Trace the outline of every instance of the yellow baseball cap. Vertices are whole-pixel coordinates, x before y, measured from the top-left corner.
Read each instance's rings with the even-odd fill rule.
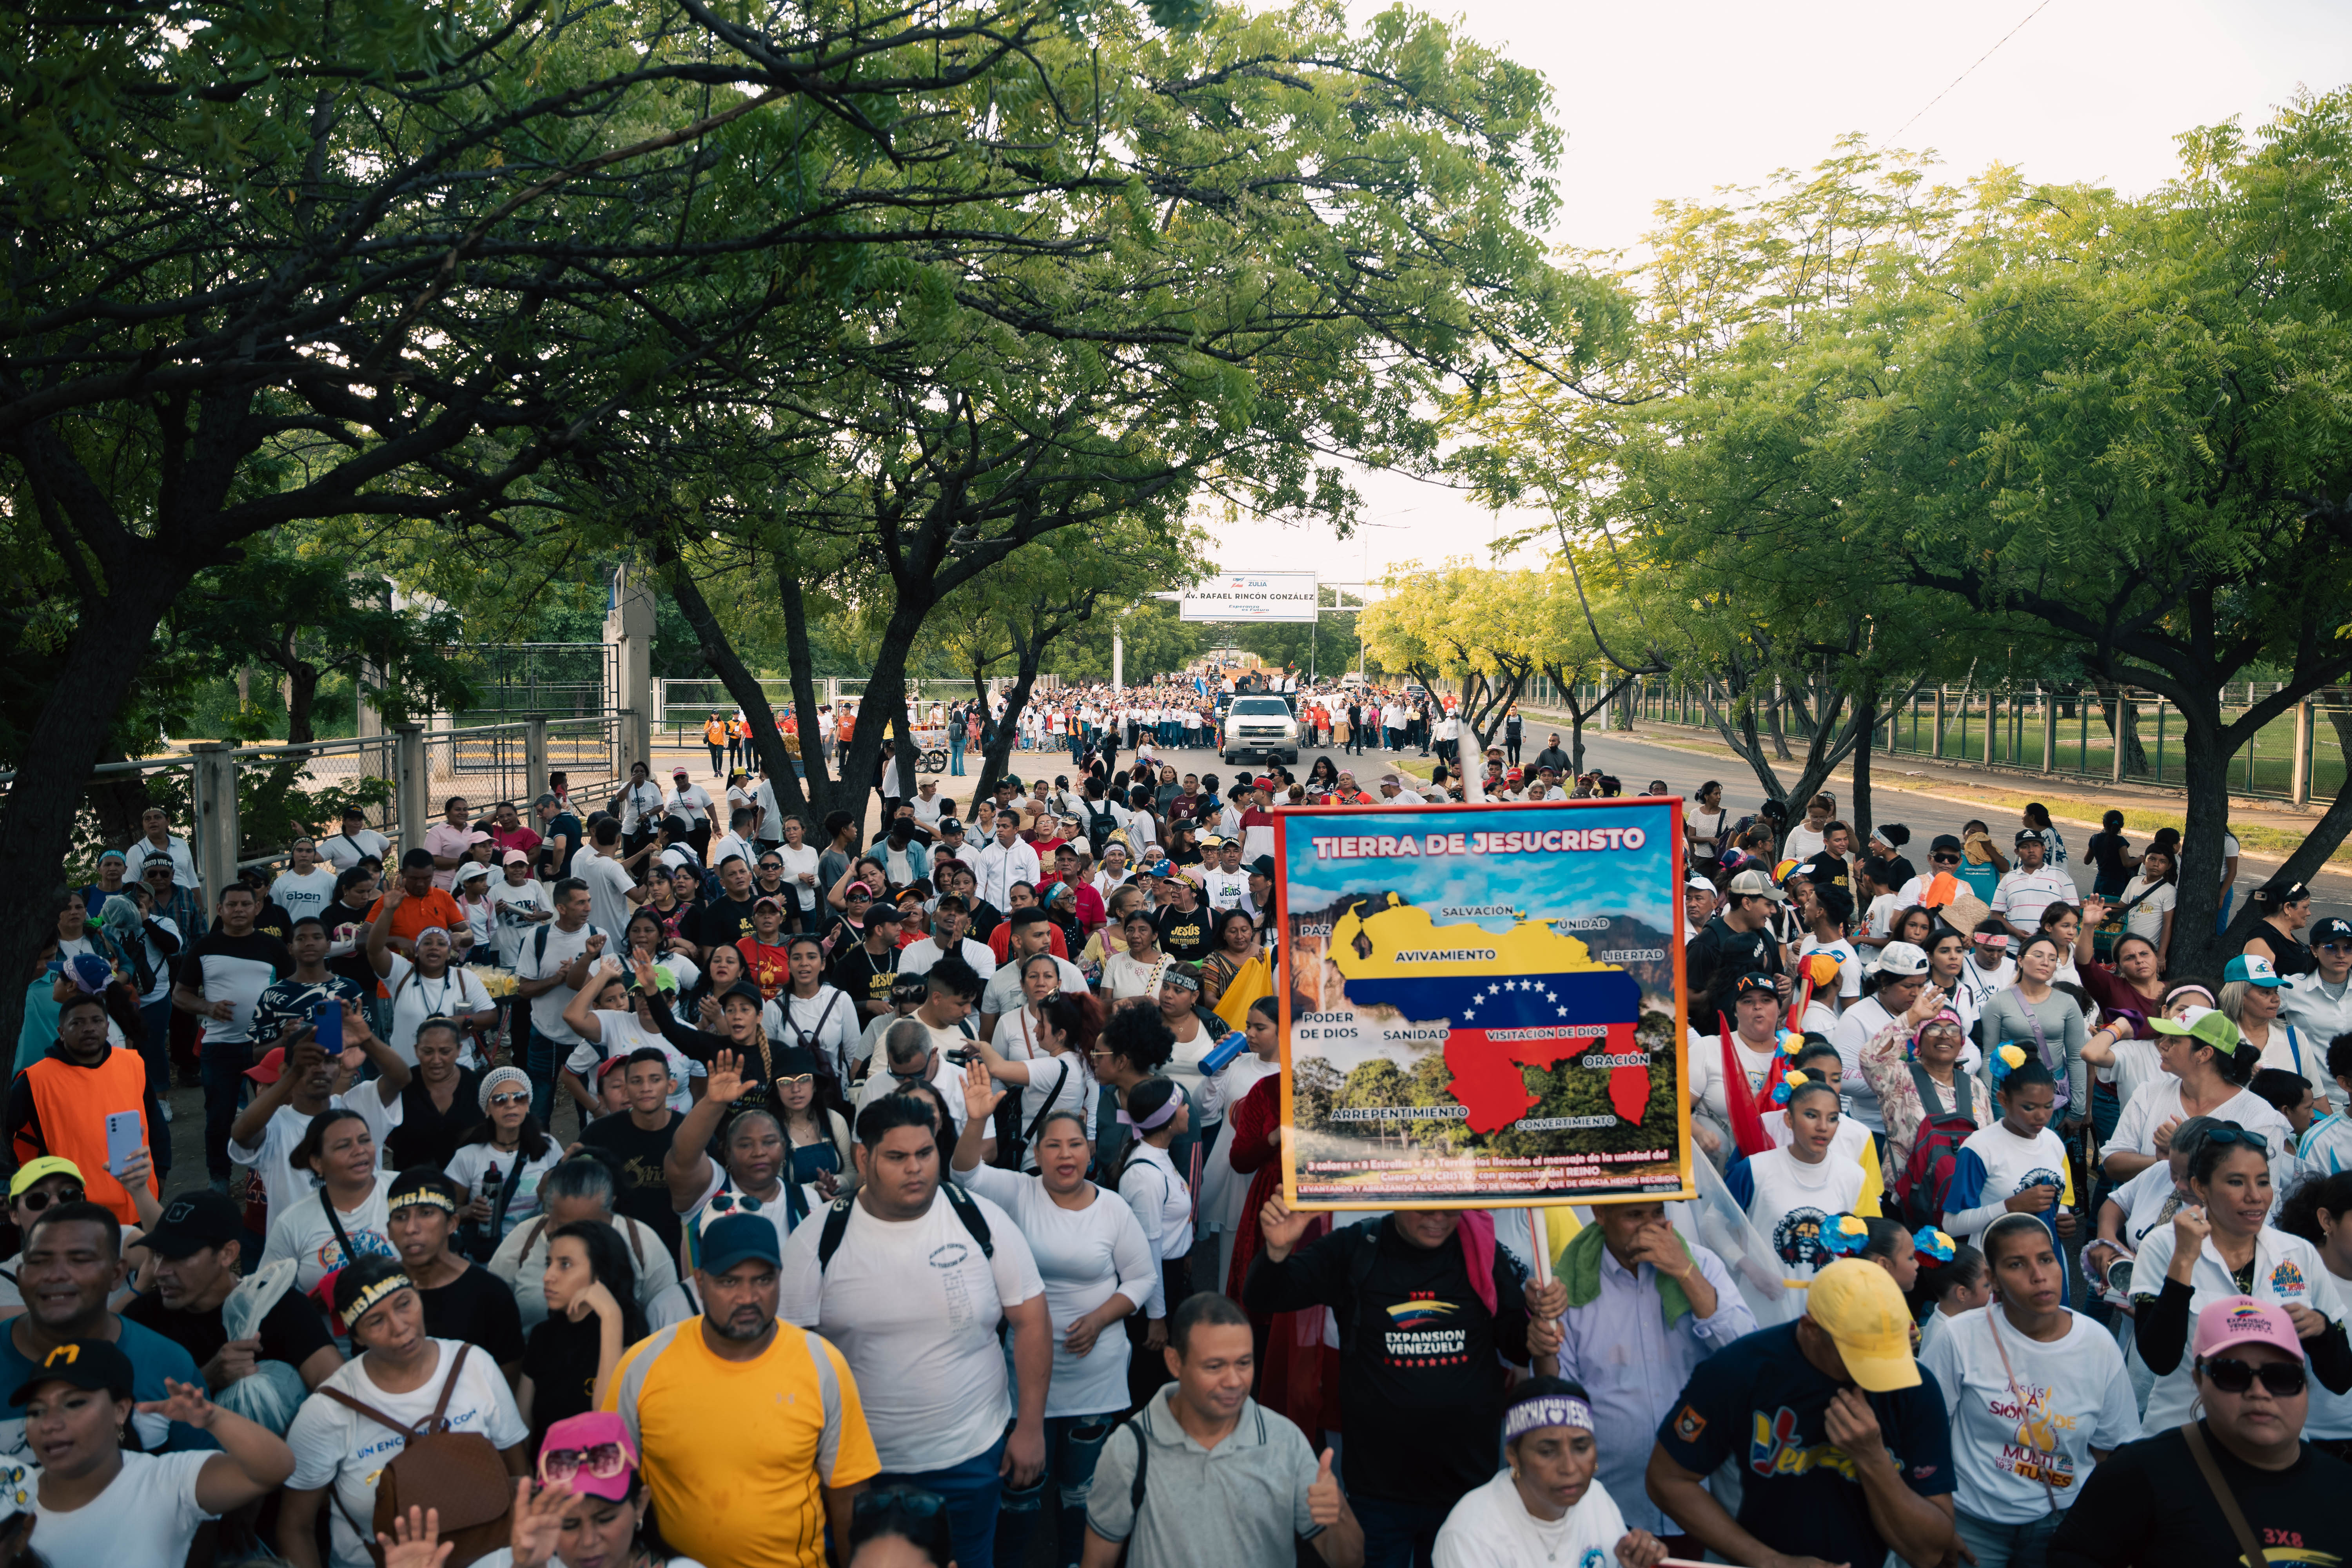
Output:
[[[1910,1320],[1901,1290],[1890,1274],[1874,1263],[1857,1258],[1840,1258],[1817,1274],[1809,1287],[1806,1315],[1831,1336],[1853,1381],[1865,1392],[1885,1393],[1918,1385],[1921,1377],[1911,1350]]]
[[[52,1176],[67,1176],[78,1183],[87,1184],[82,1173],[74,1163],[63,1157],[42,1155],[26,1162],[14,1173],[9,1185],[9,1198],[14,1200],[40,1180]]]

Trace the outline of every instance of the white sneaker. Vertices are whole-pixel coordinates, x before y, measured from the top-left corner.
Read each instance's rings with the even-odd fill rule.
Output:
[[[163,1121],[167,1124],[171,1123],[173,1119],[173,1108],[168,1100],[158,1099],[158,1105],[159,1111]]]

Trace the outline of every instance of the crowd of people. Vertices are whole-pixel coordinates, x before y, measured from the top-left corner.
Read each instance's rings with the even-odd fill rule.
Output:
[[[1320,748],[1428,746],[1435,776],[1354,774],[1329,757],[1221,776],[1175,758],[1216,707],[1171,688],[1033,710],[1069,771],[1003,781],[963,818],[930,774],[866,824],[788,816],[751,770],[710,792],[639,767],[609,799],[445,804],[442,820],[403,855],[356,814],[204,901],[185,844],[160,812],[63,902],[29,1001],[9,1110],[16,1258],[0,1264],[0,1563],[728,1568],[1264,1565],[1645,1568],[1672,1557],[1750,1563],[2213,1564],[2259,1538],[2273,1563],[2345,1561],[2352,1534],[2325,1502],[2349,1473],[2352,1160],[2352,924],[2311,919],[2308,889],[2269,884],[2256,936],[2218,977],[2176,973],[2168,953],[2178,844],[2094,837],[2095,892],[2077,894],[2058,826],[2031,807],[2004,853],[1983,820],[1931,838],[1921,868],[1899,823],[1856,840],[1829,797],[1734,818],[1711,784],[1686,805],[1685,1063],[1696,1159],[1780,1274],[1767,1290],[1702,1241],[1688,1204],[1601,1204],[1554,1258],[1533,1258],[1485,1211],[1307,1215],[1281,1201],[1284,934],[1274,915],[1276,808],[1625,795],[1549,744],[1522,765],[1521,731],[1469,760],[1442,698],[1303,690],[1294,703]],[[173,1075],[202,1084],[204,1179],[167,1183]],[[712,770],[749,759],[714,715]]]

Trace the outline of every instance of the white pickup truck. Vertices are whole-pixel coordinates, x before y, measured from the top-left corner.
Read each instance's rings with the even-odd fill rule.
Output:
[[[1225,714],[1220,745],[1221,760],[1229,766],[1254,756],[1295,766],[1299,758],[1299,725],[1286,698],[1270,695],[1244,695],[1236,697]]]

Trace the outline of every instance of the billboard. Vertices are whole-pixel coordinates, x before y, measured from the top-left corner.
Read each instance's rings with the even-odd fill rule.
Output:
[[[1295,807],[1276,812],[1277,908],[1289,941],[1291,994],[1307,1009],[1294,1015],[1285,999],[1285,1201],[1299,1208],[1501,1206],[1685,1198],[1692,1195],[1688,1094],[1684,1080],[1680,801],[1609,800],[1380,808]]]
[[[1318,619],[1318,581],[1316,573],[1223,574],[1184,589],[1181,596],[1180,617],[1184,622],[1312,623]]]

